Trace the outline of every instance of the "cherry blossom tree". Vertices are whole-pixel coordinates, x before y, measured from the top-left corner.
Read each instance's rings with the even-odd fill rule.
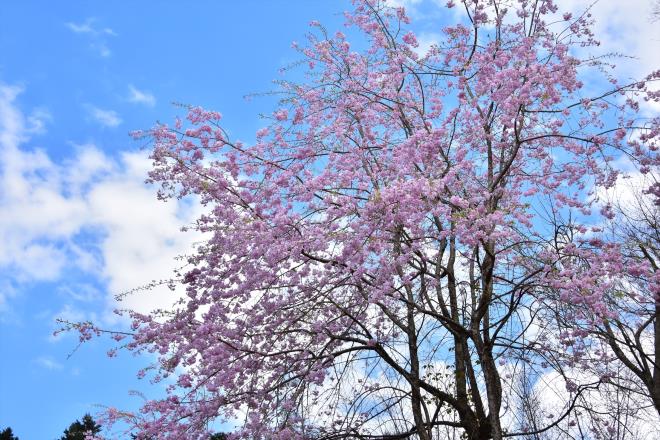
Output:
[[[232,138],[221,124],[221,113],[190,106],[186,118],[135,135],[152,140],[154,166],[149,178],[161,186],[161,198],[197,196],[207,210],[194,227],[208,236],[173,282],[185,285],[185,296],[171,309],[144,314],[128,311],[133,331],[112,333],[135,353],[154,353],[158,360],[140,373],[168,384],[166,398],[146,402],[140,414],[108,411],[108,420],[128,420],[145,438],[200,439],[210,436],[209,423],[224,420],[237,422],[231,438],[260,439],[482,439],[540,435],[575,420],[581,396],[599,389],[609,376],[597,374],[588,381],[574,381],[568,369],[586,362],[608,364],[608,354],[591,350],[589,332],[612,319],[627,319],[610,299],[616,276],[626,263],[625,253],[615,244],[593,238],[613,209],[597,205],[597,190],[611,187],[617,179],[616,159],[625,156],[646,171],[658,165],[658,119],[644,119],[638,111],[640,99],[659,99],[647,87],[660,73],[623,85],[605,73],[606,60],[584,57],[585,49],[596,44],[588,15],[564,13],[550,0],[481,0],[447,3],[447,8],[459,8],[464,21],[444,28],[437,43],[422,51],[403,8],[390,8],[381,0],[355,0],[355,11],[346,14],[347,25],[368,43],[358,52],[342,32],[331,33],[314,21],[307,45],[298,47],[308,74],[306,82],[281,82],[282,101],[251,144]],[[527,390],[534,379],[557,373],[567,397],[553,414],[536,414],[532,420],[513,420],[517,398],[511,385],[518,371],[525,371]],[[88,322],[74,325],[85,339],[103,331]],[[559,306],[573,310],[558,317]]]
[[[612,222],[613,235],[621,242],[628,264],[621,283],[614,292],[615,298],[612,303],[620,309],[616,318],[598,325],[598,335],[605,339],[616,357],[621,362],[637,377],[634,385],[641,384],[641,394],[648,397],[653,403],[656,412],[660,415],[660,211],[660,200],[654,190],[660,185],[657,173],[648,173],[646,179],[636,185],[630,185],[626,188],[630,201],[619,201],[615,205],[618,213],[616,221]]]
[[[611,358],[612,362],[598,363],[591,359],[582,362],[582,370],[609,377],[608,383],[620,392],[624,390],[633,397],[631,406],[634,413],[640,413],[640,408],[649,407],[660,417],[660,292],[658,288],[660,284],[660,208],[655,190],[658,181],[657,168],[645,175],[634,173],[620,180],[615,188],[603,197],[611,207],[614,215],[600,233],[592,237],[592,241],[605,242],[615,247],[624,266],[620,270],[609,275],[611,279],[611,287],[604,298],[613,314],[606,319],[597,319],[594,315],[588,320],[575,320],[575,305],[567,303],[556,309],[559,322],[565,327],[589,336],[584,340],[597,349],[583,352],[585,359],[595,352]]]

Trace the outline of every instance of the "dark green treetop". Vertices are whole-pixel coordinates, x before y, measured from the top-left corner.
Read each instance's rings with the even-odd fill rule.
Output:
[[[82,419],[82,421],[77,420],[70,425],[64,432],[64,434],[59,440],[85,440],[85,436],[87,432],[91,432],[93,434],[98,434],[101,430],[101,426],[97,424],[94,420],[89,414],[85,414]]]
[[[9,426],[2,431],[0,431],[0,440],[19,440],[19,438],[14,435],[12,430]]]

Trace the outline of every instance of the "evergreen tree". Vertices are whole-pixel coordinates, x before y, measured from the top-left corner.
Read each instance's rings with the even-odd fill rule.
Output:
[[[0,440],[19,440],[19,438],[14,435],[12,430],[9,426],[7,428],[0,432]]]
[[[101,426],[97,424],[94,420],[89,414],[85,414],[82,419],[82,422],[77,420],[70,425],[69,428],[64,431],[64,435],[59,440],[85,440],[85,436],[87,432],[91,432],[93,434],[98,434],[101,430]]]

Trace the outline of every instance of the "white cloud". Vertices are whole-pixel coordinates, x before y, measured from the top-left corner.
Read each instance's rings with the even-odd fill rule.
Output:
[[[45,133],[46,129],[46,124],[52,121],[52,116],[48,110],[44,108],[35,108],[28,117],[27,121],[29,124],[28,133],[39,134]]]
[[[625,422],[625,430],[634,434],[630,438],[645,440],[657,439],[660,432],[658,426],[659,418],[648,398],[633,391],[625,392],[613,385],[603,383],[595,390],[586,391],[582,395],[583,401],[588,403],[594,414],[606,415],[611,414],[612,420],[605,417],[601,419],[611,422],[617,415],[611,412],[613,403],[623,415],[625,410],[635,410],[620,420]],[[560,414],[573,397],[566,390],[564,377],[555,372],[548,372],[540,376],[534,386],[535,391],[539,397],[540,409],[543,413],[556,415]],[[564,373],[578,384],[596,383],[598,379],[590,371],[577,368],[567,368]],[[588,414],[577,412],[583,424],[588,426],[592,425],[593,419],[587,418]],[[633,374],[621,369],[618,374],[622,377]],[[615,369],[619,367],[614,362],[610,368]],[[569,432],[575,432],[577,428],[568,428]],[[569,427],[565,424],[565,429]],[[637,380],[636,376],[633,380]]]
[[[46,281],[55,280],[61,272],[65,264],[66,258],[66,254],[59,248],[53,244],[47,244],[31,243],[22,249],[21,259],[14,261],[17,269],[30,278],[36,280],[42,280]]]
[[[94,30],[91,25],[91,21],[89,20],[83,23],[79,24],[77,24],[72,22],[68,22],[64,24],[73,32],[76,33],[94,33]]]
[[[590,11],[595,21],[594,29],[596,38],[601,41],[601,45],[598,49],[599,54],[614,52],[627,56],[615,61],[621,72],[625,75],[638,79],[659,68],[657,55],[660,51],[660,26],[651,21],[651,10],[652,2],[645,0],[632,0],[624,2],[614,1],[570,0],[561,0],[557,2],[561,10],[572,11],[575,17],[579,13],[585,11],[592,5]]]
[[[100,56],[106,58],[104,57],[108,57],[112,54],[107,44],[103,43],[96,43],[91,45],[92,48],[97,51]]]
[[[97,21],[93,18],[87,18],[84,22],[80,23],[69,22],[65,23],[66,27],[76,34],[85,35],[92,39],[90,47],[102,57],[109,57],[111,53],[106,41],[106,37],[112,37],[117,36],[117,33],[109,27],[97,28],[93,24]]]
[[[660,51],[660,26],[652,21],[652,2],[645,0],[631,0],[626,2],[610,1],[576,0],[560,0],[558,4],[560,8],[573,12],[574,16],[587,10],[595,21],[594,28],[595,38],[601,42],[600,47],[590,48],[587,55],[600,56],[607,54],[615,54],[609,61],[616,65],[616,69],[613,73],[622,84],[643,79],[652,72],[660,68],[660,63],[657,55]],[[642,101],[640,105],[642,117],[655,117],[660,111],[660,104],[652,101],[647,102]],[[658,83],[650,86],[657,91]]]
[[[4,190],[0,192],[0,271],[0,281],[20,287],[21,283],[46,280],[62,283],[60,291],[68,302],[98,301],[94,289],[68,280],[70,271],[75,270],[94,276],[100,284],[108,287],[100,302],[110,309],[115,306],[112,296],[126,290],[157,280],[169,278],[179,263],[173,258],[191,250],[193,240],[199,240],[199,236],[180,233],[181,226],[191,223],[198,214],[181,202],[164,203],[156,200],[154,189],[143,183],[151,163],[143,152],[125,152],[116,158],[110,157],[90,144],[74,145],[75,155],[56,164],[44,151],[24,147],[29,139],[29,122],[14,102],[22,89],[0,84],[0,184]],[[147,294],[130,296],[123,305],[146,311],[152,308],[170,306],[175,297],[166,287]],[[0,295],[0,304],[6,303],[15,293],[9,291]]]
[[[35,361],[36,364],[46,369],[51,370],[61,370],[64,366],[50,357],[44,356],[41,357],[37,358]]]
[[[387,6],[396,8],[403,7],[405,10],[407,16],[413,19],[413,24],[424,21],[428,22],[441,18],[442,14],[446,12],[446,7],[445,7],[447,0],[386,0]]]
[[[116,127],[122,123],[122,120],[118,114],[118,113],[112,110],[107,110],[103,109],[93,106],[88,106],[89,115],[95,120],[104,126],[109,127]]]
[[[85,310],[77,304],[66,303],[54,313],[50,310],[42,311],[40,318],[52,322],[52,332],[48,334],[46,340],[51,343],[57,343],[70,337],[78,337],[72,332],[64,332],[60,331],[61,325],[57,320],[62,320],[68,322],[81,322],[90,321],[100,324],[103,317],[93,310]],[[83,300],[82,305],[89,307],[89,301]],[[58,293],[72,293],[70,292],[63,292],[58,288]],[[69,286],[64,286],[65,289],[69,289]],[[72,299],[79,300],[77,297]]]
[[[55,278],[61,269],[63,260],[60,251],[51,244],[38,240],[39,236],[34,234],[36,230],[47,231],[55,241],[68,231],[72,230],[71,226],[76,223],[75,216],[80,213],[78,204],[59,195],[60,182],[52,177],[53,165],[45,154],[38,150],[23,153],[17,146],[27,140],[29,135],[29,129],[24,116],[12,103],[21,90],[15,87],[0,86],[0,182],[4,191],[0,195],[0,210],[4,213],[0,218],[0,266],[11,266],[19,277],[25,275],[31,278],[43,280]],[[25,242],[21,239],[27,235],[33,235],[36,239]],[[39,184],[44,179],[51,179],[51,185]]]
[[[102,293],[99,289],[92,285],[87,283],[76,283],[61,285],[57,288],[57,293],[80,302],[89,303],[99,299],[102,295]]]
[[[387,2],[388,6],[395,7],[403,7],[407,10],[411,9],[415,6],[420,4],[423,0],[387,0]]]
[[[0,280],[0,323],[5,318],[7,314],[10,310],[8,304],[12,297],[16,296],[17,292],[13,285],[5,280]]]
[[[417,40],[419,45],[415,50],[420,56],[425,56],[433,45],[439,46],[441,39],[441,35],[436,33],[422,32],[417,36]]]
[[[150,93],[146,91],[142,91],[138,89],[132,85],[129,85],[129,99],[128,97],[129,102],[147,105],[147,106],[152,107],[156,105],[156,100],[154,96]]]
[[[638,209],[642,206],[650,207],[652,204],[653,196],[644,196],[644,192],[654,183],[658,180],[658,176],[651,173],[647,174],[643,174],[636,170],[628,170],[619,176],[613,187],[608,189],[598,188],[597,195],[603,204],[606,203],[621,207],[629,214],[637,214]]]
[[[143,153],[125,153],[122,157],[122,172],[110,176],[90,190],[87,197],[91,222],[102,225],[107,237],[100,245],[104,260],[102,272],[108,281],[109,290],[115,294],[126,291],[154,280],[168,279],[178,264],[174,261],[175,257],[191,250],[192,242],[200,237],[179,232],[182,225],[191,223],[199,212],[186,208],[185,204],[171,202],[165,203],[155,200],[154,191],[142,183],[150,164]],[[163,287],[149,293],[129,296],[124,300],[122,306],[129,306],[143,311],[156,304],[160,307],[169,306],[175,298],[169,288]]]
[[[0,125],[0,147],[4,148],[8,148],[21,142],[24,130],[23,124],[22,115],[12,104],[18,94],[24,90],[20,87],[16,86],[10,86],[0,85]]]
[[[117,33],[112,29],[108,27],[97,29],[94,25],[97,19],[89,17],[84,22],[80,23],[69,22],[65,23],[65,26],[75,33],[80,34],[90,34],[95,36],[104,35],[113,36],[117,36]]]

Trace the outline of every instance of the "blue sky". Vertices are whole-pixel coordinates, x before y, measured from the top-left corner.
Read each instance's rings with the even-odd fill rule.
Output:
[[[73,335],[52,337],[56,318],[93,319],[109,327],[117,324],[112,315],[114,294],[167,276],[176,265],[175,256],[186,252],[197,237],[177,232],[180,227],[195,218],[198,209],[189,203],[162,203],[155,200],[155,190],[142,184],[149,164],[139,144],[129,138],[128,131],[150,127],[156,120],[170,122],[176,112],[172,101],[209,107],[223,113],[226,126],[233,135],[248,141],[261,124],[256,115],[273,110],[273,98],[243,99],[249,93],[273,90],[272,80],[280,78],[278,69],[297,59],[290,42],[303,41],[309,20],[317,19],[333,30],[341,27],[342,17],[337,14],[350,7],[347,0],[289,0],[118,2],[84,1],[51,2],[8,0],[0,8],[0,282],[0,429],[10,425],[22,440],[57,438],[73,420],[104,405],[135,408],[141,401],[127,393],[132,388],[154,398],[161,390],[135,378],[135,372],[146,361],[126,355],[110,360],[104,355],[109,346],[99,339],[82,346],[68,359],[78,342]],[[626,64],[623,73],[635,76],[656,64],[660,35],[640,12],[649,6],[647,0],[632,0],[623,7],[613,0],[605,0],[594,11],[605,47],[641,57]],[[408,7],[417,23],[422,46],[430,44],[438,33],[436,0],[396,0]],[[168,289],[157,289],[150,294],[129,298],[127,305],[142,310],[172,302]],[[568,10],[585,6],[583,0],[564,0]]]
[[[67,2],[5,1],[0,8],[0,180],[0,358],[0,429],[10,425],[22,440],[57,438],[74,419],[99,410],[96,404],[134,408],[141,400],[127,395],[130,389],[142,390],[147,396],[157,396],[160,390],[134,378],[142,360],[126,355],[110,360],[104,355],[109,346],[100,340],[81,346],[69,360],[66,356],[78,345],[75,335],[52,337],[56,316],[74,319],[93,318],[112,326],[112,294],[167,276],[176,263],[172,258],[188,249],[194,238],[178,232],[178,228],[193,218],[194,208],[156,202],[154,190],[143,185],[148,163],[139,145],[127,136],[130,130],[150,127],[156,120],[170,121],[176,111],[171,101],[207,106],[222,111],[229,130],[247,140],[260,125],[256,114],[272,110],[272,99],[262,98],[245,101],[244,94],[273,90],[272,80],[281,77],[277,70],[297,58],[290,42],[302,40],[312,18],[339,25],[347,2],[309,1],[259,1],[135,2],[68,1]],[[131,305],[143,309],[172,300],[166,288],[134,300]]]

